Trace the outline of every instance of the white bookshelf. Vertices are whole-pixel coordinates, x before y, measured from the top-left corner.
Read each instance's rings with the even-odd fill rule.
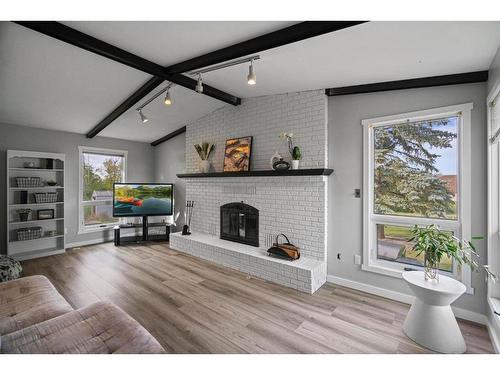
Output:
[[[22,260],[63,253],[65,249],[65,193],[64,189],[65,183],[65,154],[14,150],[7,150],[7,203],[7,254],[18,260]],[[17,229],[28,227],[42,227],[42,238],[27,240],[17,240]],[[16,177],[40,177],[43,186],[25,188],[17,187]],[[57,203],[35,203],[34,194],[40,192],[58,192]],[[54,209],[54,218],[37,220],[37,210]],[[21,221],[16,209],[27,208],[32,209],[31,216],[28,221]],[[26,203],[21,203],[21,195],[23,191],[27,192],[28,199]],[[48,186],[46,181],[56,181],[56,186]],[[50,231],[55,231],[55,234],[49,234]]]

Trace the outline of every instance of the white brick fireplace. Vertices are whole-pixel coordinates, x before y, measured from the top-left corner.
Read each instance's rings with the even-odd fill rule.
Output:
[[[275,282],[306,292],[313,293],[326,281],[327,176],[313,176],[224,177],[186,178],[186,199],[196,201],[191,226],[192,236],[182,236],[179,232],[171,236],[170,247]],[[204,141],[216,143],[216,151],[211,160],[215,171],[222,171],[225,140],[233,137],[253,136],[251,170],[270,170],[269,160],[276,150],[288,158],[286,143],[277,136],[284,131],[294,133],[296,145],[301,147],[303,158],[300,168],[325,168],[327,164],[327,129],[326,118],[327,102],[323,91],[312,91],[247,99],[238,107],[226,106],[187,126],[186,141],[186,172],[198,172],[198,159],[193,145]],[[259,248],[220,239],[220,206],[228,203],[240,201],[259,209]],[[301,251],[301,259],[292,262],[268,257],[266,251],[271,245],[276,235],[283,232]]]

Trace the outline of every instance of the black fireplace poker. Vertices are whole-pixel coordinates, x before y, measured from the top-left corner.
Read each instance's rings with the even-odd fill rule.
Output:
[[[194,205],[194,201],[188,200],[187,202],[186,200],[185,220],[185,225],[183,226],[182,235],[189,235],[191,234],[190,230],[190,226]]]

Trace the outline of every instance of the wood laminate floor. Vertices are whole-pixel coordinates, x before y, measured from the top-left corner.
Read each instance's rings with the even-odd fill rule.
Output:
[[[249,276],[227,268],[171,250],[165,245],[115,247],[112,242],[69,250],[64,254],[22,262],[25,275],[43,274],[49,278],[60,292],[76,309],[100,300],[108,300],[118,305],[138,321],[171,353],[429,353],[406,337],[402,330],[403,321],[409,308],[408,305],[327,283],[312,296]],[[467,345],[467,353],[492,353],[493,349],[486,328],[469,322],[458,321]]]

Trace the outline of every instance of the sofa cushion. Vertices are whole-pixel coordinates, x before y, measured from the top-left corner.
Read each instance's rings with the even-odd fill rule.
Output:
[[[149,332],[127,314],[115,305],[105,302],[98,302],[80,309],[7,335],[2,337],[2,343],[1,352],[6,353],[37,353],[41,354],[58,353],[88,353],[97,354],[126,353],[130,354],[149,353],[164,353],[163,348]]]
[[[46,277],[41,275],[37,275],[0,283],[0,336],[10,333],[66,313],[74,310],[63,297],[58,292]]]

